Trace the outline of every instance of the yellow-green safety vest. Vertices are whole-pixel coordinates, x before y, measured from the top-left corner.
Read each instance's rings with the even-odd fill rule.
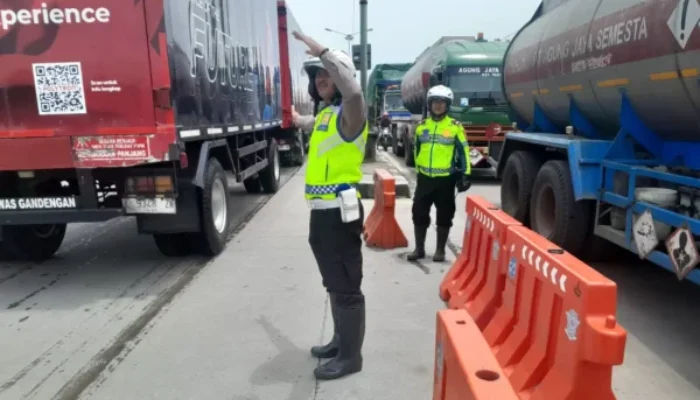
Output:
[[[457,121],[447,116],[438,122],[430,118],[420,122],[415,131],[414,150],[415,167],[417,172],[432,177],[449,176],[460,170],[466,175],[471,174],[470,149],[462,125]]]
[[[362,166],[369,129],[369,125],[365,123],[363,130],[352,141],[348,141],[340,134],[341,124],[342,106],[327,106],[319,112],[310,138],[308,158],[305,179],[305,198],[310,199],[336,199],[338,191],[347,186],[355,186],[362,180]]]

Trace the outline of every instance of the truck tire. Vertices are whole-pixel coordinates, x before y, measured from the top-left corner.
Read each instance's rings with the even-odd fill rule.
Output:
[[[162,254],[168,257],[185,257],[193,253],[191,239],[186,233],[175,233],[173,234],[154,234],[153,237],[157,248]]]
[[[2,227],[3,246],[3,251],[7,258],[23,261],[30,261],[39,262],[47,260],[53,257],[60,247],[64,239],[66,231],[66,224],[53,224],[51,225],[10,225]]]
[[[268,166],[260,172],[260,182],[265,193],[271,194],[275,193],[279,190],[281,173],[280,166],[280,158],[276,140],[269,140],[268,149]]]
[[[396,147],[394,150],[396,156],[399,157],[404,157],[405,155],[406,141],[405,139],[407,135],[405,129],[402,129],[400,133],[396,133],[398,134],[394,140]],[[404,138],[402,142],[402,145],[399,145],[398,140],[399,135]]]
[[[201,222],[201,231],[192,235],[194,249],[199,253],[206,256],[215,256],[221,253],[225,248],[231,229],[229,188],[226,175],[222,166],[216,158],[209,158],[204,177],[204,187],[198,190],[200,197],[199,205]]]
[[[414,153],[413,148],[413,144],[406,141],[405,140],[404,151],[404,157],[406,166],[410,167],[414,167],[415,165]]]
[[[533,188],[530,209],[530,224],[532,230],[574,255],[578,255],[583,247],[589,228],[590,211],[585,201],[575,202],[568,161],[562,160],[550,160],[543,165],[536,177]]]
[[[515,151],[508,159],[502,174],[501,187],[501,206],[502,210],[526,226],[528,223],[531,194],[536,177],[541,166],[541,163],[535,155],[526,151]]]
[[[294,151],[292,164],[295,166],[302,166],[304,162],[305,154],[305,146],[302,133],[299,133],[296,138],[295,141],[297,147]]]

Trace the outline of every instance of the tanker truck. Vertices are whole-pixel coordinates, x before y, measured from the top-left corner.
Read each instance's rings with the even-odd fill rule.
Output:
[[[461,122],[470,145],[470,155],[473,173],[491,176],[496,174],[497,157],[500,153],[504,132],[510,129],[512,124],[500,81],[503,58],[507,46],[507,42],[495,41],[486,41],[481,33],[476,37],[444,37],[428,48],[418,57],[414,65],[404,76],[401,86],[402,98],[405,106],[412,115],[411,122],[402,126],[399,132],[399,146],[406,149],[403,153],[406,165],[413,166],[414,130],[418,123],[427,116],[426,94],[430,87],[440,84],[450,87],[455,95],[455,100],[448,114]]]
[[[502,180],[501,203],[505,211],[563,249],[585,260],[604,260],[623,248],[677,275],[678,279],[700,284],[700,273],[694,268],[698,262],[697,244],[700,231],[700,93],[698,89],[700,49],[699,15],[700,7],[695,1],[663,0],[589,0],[545,1],[540,4],[533,17],[514,37],[507,50],[504,63],[503,90],[516,119],[519,131],[506,135],[497,170]]]
[[[368,104],[370,121],[378,122],[384,112],[388,113],[391,122],[392,144],[392,149],[395,155],[403,156],[402,149],[398,148],[397,136],[398,128],[401,124],[410,121],[411,117],[410,113],[403,107],[403,103],[401,99],[400,84],[403,77],[413,64],[411,63],[395,63],[393,64],[380,64],[376,65],[369,76],[367,88],[365,92],[366,98],[366,103]]]

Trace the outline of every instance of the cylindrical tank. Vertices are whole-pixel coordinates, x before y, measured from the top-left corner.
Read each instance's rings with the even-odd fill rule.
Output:
[[[504,90],[513,109],[521,119],[532,122],[535,102],[539,104],[551,121],[563,128],[569,123],[569,110],[572,99],[585,116],[602,131],[612,136],[618,131],[622,91],[626,93],[634,109],[648,127],[665,139],[674,140],[700,141],[700,90],[700,32],[696,32],[700,21],[700,6],[697,1],[675,0],[545,0],[531,22],[518,32],[505,56]]]
[[[441,45],[428,49],[421,54],[411,68],[407,71],[402,80],[401,85],[401,91],[403,103],[407,110],[414,114],[422,114],[427,90],[423,81],[423,73],[432,73],[435,68],[438,67],[439,63],[444,57],[439,57],[439,52],[444,52]]]

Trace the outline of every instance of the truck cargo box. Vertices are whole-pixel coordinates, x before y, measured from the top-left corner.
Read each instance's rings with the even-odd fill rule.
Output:
[[[207,136],[269,128],[282,124],[284,108],[289,126],[293,98],[303,103],[308,84],[300,79],[302,60],[287,61],[282,74],[278,6],[285,7],[283,2],[272,0],[171,0],[58,0],[43,3],[29,0],[0,0],[0,150],[0,170],[49,169],[84,167],[119,167],[172,160],[178,137],[185,141],[201,140]],[[283,99],[282,90],[291,86],[290,79],[299,84]]]

